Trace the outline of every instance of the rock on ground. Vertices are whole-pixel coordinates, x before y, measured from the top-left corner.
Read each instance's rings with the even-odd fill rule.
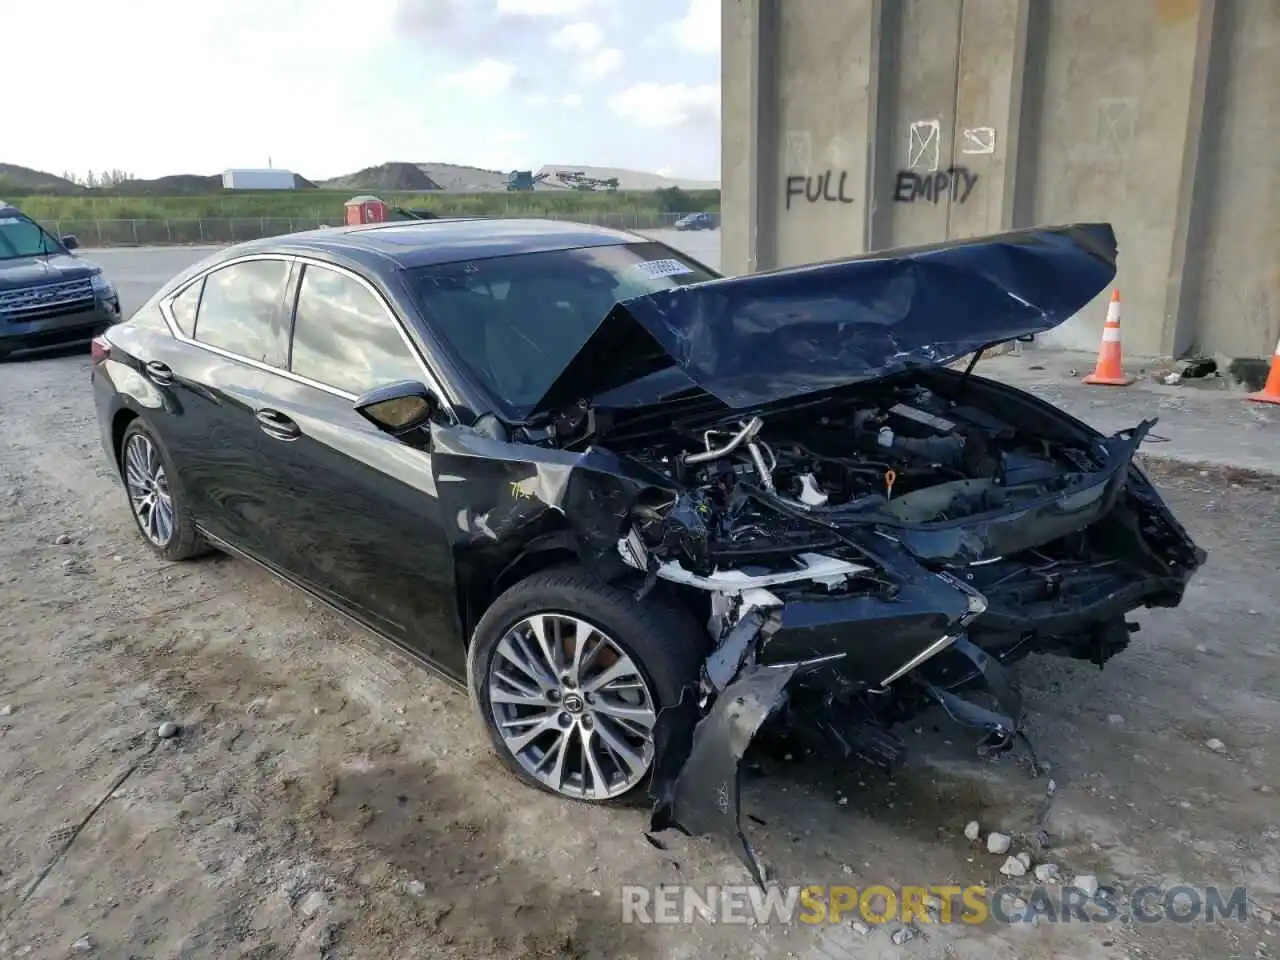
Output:
[[[1008,835],[994,831],[987,836],[987,848],[990,853],[999,855],[1006,853],[1010,848],[1012,840]]]

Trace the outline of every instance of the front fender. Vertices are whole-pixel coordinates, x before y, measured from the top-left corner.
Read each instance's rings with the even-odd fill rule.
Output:
[[[527,552],[551,543],[557,549],[571,549],[583,560],[617,559],[617,541],[625,534],[633,508],[641,497],[656,491],[674,497],[677,488],[659,473],[600,448],[574,452],[498,440],[483,435],[467,426],[432,426],[432,469],[440,502],[441,514],[457,571],[460,589],[469,596],[486,595],[489,587]]]

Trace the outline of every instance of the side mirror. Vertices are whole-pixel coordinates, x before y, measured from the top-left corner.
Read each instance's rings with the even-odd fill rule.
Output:
[[[440,407],[439,400],[433,392],[418,381],[401,381],[372,389],[355,400],[354,409],[379,429],[395,437],[399,437],[423,426],[431,419]]]
[[[1035,342],[1035,334],[1025,334],[1027,335],[1022,335],[1015,338],[1016,342],[1031,343]]]
[[[79,247],[78,238],[74,235],[67,234],[69,235],[63,235],[60,239],[64,247],[69,251],[75,250]]]

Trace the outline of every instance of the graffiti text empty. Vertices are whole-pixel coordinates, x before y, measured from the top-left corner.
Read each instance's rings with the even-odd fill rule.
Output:
[[[953,202],[965,203],[980,175],[971,171],[966,167],[960,166],[923,174],[907,170],[899,170],[895,183],[894,202],[911,203],[922,198],[935,204],[949,194]]]

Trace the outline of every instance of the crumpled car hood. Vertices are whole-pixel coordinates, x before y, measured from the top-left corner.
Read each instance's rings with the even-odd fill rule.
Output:
[[[535,413],[561,409],[667,368],[678,367],[691,381],[732,408],[751,407],[889,375],[911,367],[944,365],[986,346],[1050,330],[1077,313],[1111,282],[1116,272],[1117,243],[1112,226],[1103,222],[1021,230],[689,285],[618,302],[533,409]]]

